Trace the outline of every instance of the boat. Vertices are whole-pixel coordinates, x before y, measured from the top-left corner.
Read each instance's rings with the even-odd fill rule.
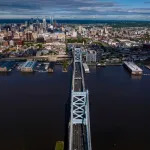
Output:
[[[100,67],[106,67],[106,63],[98,63],[97,66]]]

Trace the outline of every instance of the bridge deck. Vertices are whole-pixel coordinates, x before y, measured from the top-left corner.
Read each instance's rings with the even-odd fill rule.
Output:
[[[82,124],[76,124],[78,125],[73,125],[73,150],[86,150],[86,145],[87,147],[86,143],[87,145],[86,134],[86,126]]]
[[[71,125],[70,138],[71,138],[70,142],[70,146],[69,150],[91,150],[88,146],[88,137],[87,118],[87,111],[86,113],[87,107],[87,101],[88,101],[85,88],[84,81],[82,61],[81,53],[80,49],[76,49],[74,53],[74,65],[72,90],[72,94],[71,109],[72,107],[71,116]]]
[[[87,143],[86,136],[86,125],[82,124],[74,124],[73,127],[73,150],[85,150],[85,147]],[[74,65],[75,69],[74,72],[75,70],[74,75],[74,92],[82,92],[84,90],[83,87],[83,81],[81,65],[82,65],[81,62],[75,62]]]
[[[81,92],[83,90],[82,79],[81,68],[81,64],[78,62],[75,63],[75,68],[74,81],[74,91],[77,92]]]

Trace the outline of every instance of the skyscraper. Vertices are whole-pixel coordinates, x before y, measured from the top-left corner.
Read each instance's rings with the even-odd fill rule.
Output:
[[[46,32],[47,26],[46,18],[43,18],[43,26],[44,32]]]
[[[53,25],[53,16],[50,16],[50,24]]]

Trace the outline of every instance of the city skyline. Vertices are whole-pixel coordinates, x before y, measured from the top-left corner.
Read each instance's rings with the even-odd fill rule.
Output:
[[[50,15],[55,16],[56,19],[87,19],[118,20],[150,20],[150,1],[134,0],[130,1],[128,0],[124,1],[118,0],[112,0],[108,1],[104,0],[103,1],[99,0],[57,0],[54,1],[52,0],[22,0],[23,1],[15,0],[1,0],[0,3],[0,18],[2,19],[15,18],[28,18],[35,17],[52,16]]]
[[[22,0],[22,3],[15,1],[6,0],[5,3],[0,2],[1,17],[0,22],[0,109],[1,110],[0,117],[1,121],[0,128],[0,150],[102,150],[146,150],[150,149],[149,139],[150,131],[149,122],[150,114],[150,95],[149,91],[150,75],[150,20],[144,21],[133,21],[133,16],[139,20],[145,20],[149,15],[148,1],[144,3],[140,6],[141,0],[133,7],[130,2],[99,2],[95,0],[90,1],[72,0],[57,0],[54,2],[46,0],[37,0],[33,0],[29,3]],[[129,16],[132,21],[118,21],[117,19],[129,19]],[[113,18],[114,20],[108,21]]]

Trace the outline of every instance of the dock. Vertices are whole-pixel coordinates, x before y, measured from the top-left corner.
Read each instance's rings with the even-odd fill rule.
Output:
[[[85,63],[83,63],[83,66],[85,73],[90,73],[90,71],[88,65]]]
[[[106,67],[106,63],[99,63],[95,66],[100,67]]]
[[[139,67],[133,62],[131,62],[125,61],[124,64],[125,67],[129,70],[132,75],[142,75],[143,74],[143,70]]]
[[[54,68],[55,64],[56,63],[52,62],[49,64],[48,71],[49,73],[53,73],[54,72]]]
[[[16,63],[13,61],[8,61],[6,62],[0,63],[0,72],[11,72],[14,67]]]
[[[21,72],[33,72],[34,70],[35,64],[36,66],[36,61],[27,61],[22,65],[21,70]]]
[[[34,68],[34,71],[37,72],[48,72],[49,63],[45,62],[37,62]]]

